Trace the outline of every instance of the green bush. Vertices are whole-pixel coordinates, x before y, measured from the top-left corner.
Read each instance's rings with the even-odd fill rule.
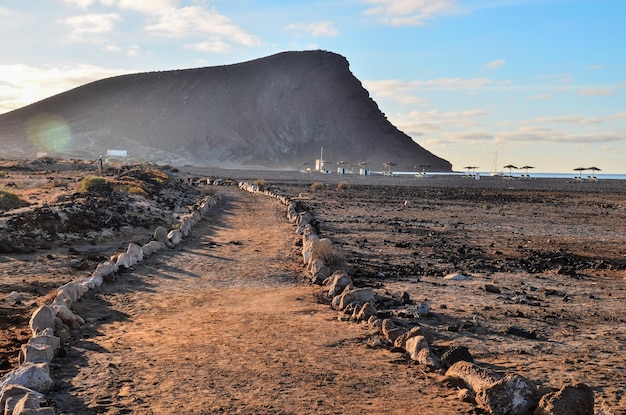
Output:
[[[129,193],[135,195],[144,197],[148,197],[149,195],[143,188],[136,186],[131,186],[128,190]]]

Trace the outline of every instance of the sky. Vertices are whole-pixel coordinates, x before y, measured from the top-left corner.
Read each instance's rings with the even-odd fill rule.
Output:
[[[1,0],[0,5],[0,114],[96,80],[123,74],[232,64],[252,60],[284,51],[322,49],[346,56],[352,70],[391,122],[427,150],[451,162],[454,170],[463,171],[466,166],[476,166],[478,171],[502,171],[505,164],[534,166],[534,172],[572,173],[576,167],[599,167],[603,173],[626,174],[626,0],[613,0],[177,0]]]

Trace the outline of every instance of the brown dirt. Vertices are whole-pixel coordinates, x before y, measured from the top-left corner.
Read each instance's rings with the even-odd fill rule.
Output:
[[[59,414],[281,413],[472,414],[481,410],[455,399],[457,389],[385,346],[372,346],[380,334],[366,325],[338,321],[338,312],[331,310],[321,288],[305,283],[294,227],[286,222],[283,205],[268,198],[248,194],[231,187],[219,187],[225,199],[179,248],[159,254],[106,282],[100,290],[88,293],[74,308],[88,323],[74,332],[61,357],[51,365],[57,386],[47,395]],[[606,402],[617,414],[626,411],[626,368],[624,364],[626,276],[622,247],[626,233],[626,193],[614,183],[571,189],[569,183],[529,183],[432,179],[420,181],[391,178],[352,179],[346,190],[336,190],[336,176],[264,175],[274,189],[292,197],[303,191],[311,194],[303,203],[320,219],[320,231],[340,247],[357,285],[374,286],[379,297],[378,307],[382,312],[428,328],[433,348],[440,352],[453,345],[468,346],[477,362],[495,371],[515,371],[552,388],[583,381],[594,389],[597,403]],[[13,350],[29,336],[24,324],[34,305],[51,289],[90,271],[70,271],[66,246],[56,250],[4,256],[0,265],[3,299],[13,289],[25,293],[22,305],[2,300],[3,341]],[[420,318],[411,315],[411,305],[398,301],[405,291],[415,303],[429,300],[432,312]],[[451,271],[473,276],[471,281],[445,281],[441,278]],[[501,287],[501,295],[485,292],[487,282]],[[326,183],[319,191],[309,191],[313,180]],[[512,326],[523,330],[530,338],[515,335]]]

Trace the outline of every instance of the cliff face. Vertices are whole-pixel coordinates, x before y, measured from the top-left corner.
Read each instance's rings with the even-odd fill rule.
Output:
[[[227,66],[125,75],[97,81],[0,116],[0,157],[33,157],[37,151],[46,151],[51,155],[82,158],[95,158],[111,149],[126,150],[132,159],[162,163],[225,166],[297,167],[302,162],[313,163],[323,146],[325,159],[350,163],[368,162],[370,168],[381,169],[384,162],[397,162],[397,170],[412,170],[415,164],[431,165],[430,170],[450,171],[450,163],[430,153],[388,122],[368,93],[350,71],[348,61],[340,55],[322,51],[286,52],[256,60]]]

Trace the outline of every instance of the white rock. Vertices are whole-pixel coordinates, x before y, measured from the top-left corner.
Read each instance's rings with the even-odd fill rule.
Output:
[[[54,324],[56,316],[56,312],[54,308],[45,305],[40,307],[35,311],[31,317],[29,325],[34,336],[35,335],[44,330],[49,328],[54,331]]]
[[[35,363],[27,362],[5,375],[0,382],[0,390],[2,390],[9,385],[20,385],[25,387],[42,393],[47,391],[54,385],[49,373],[49,368],[47,363]]]

